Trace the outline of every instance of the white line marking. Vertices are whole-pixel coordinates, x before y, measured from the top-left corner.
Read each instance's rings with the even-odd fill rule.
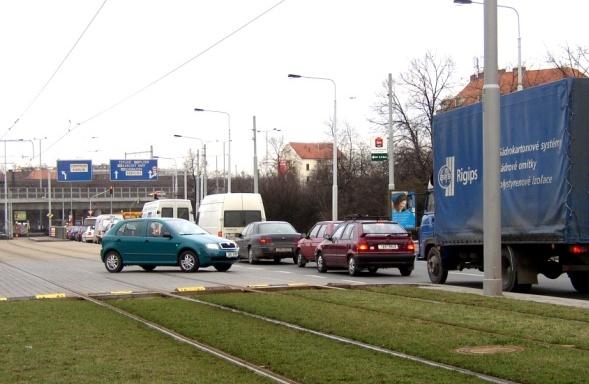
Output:
[[[293,272],[285,271],[276,271],[274,272],[286,274],[290,274]]]
[[[326,279],[326,277],[319,276],[315,275],[303,275],[305,276],[315,278]]]
[[[367,284],[364,282],[357,281],[351,280],[343,280],[341,281],[347,282],[359,284]]]

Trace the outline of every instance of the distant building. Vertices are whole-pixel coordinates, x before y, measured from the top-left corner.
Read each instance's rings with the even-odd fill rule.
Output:
[[[290,142],[285,146],[284,155],[284,159],[289,168],[295,171],[301,182],[307,182],[312,174],[319,164],[326,162],[331,162],[333,158],[333,143],[310,143]],[[338,159],[342,157],[342,153],[338,150]]]
[[[482,91],[484,83],[484,73],[479,73],[470,76],[470,81],[456,96],[442,101],[440,110],[447,110],[476,103],[482,100]],[[569,77],[587,77],[581,72],[572,68],[565,67],[563,68],[554,68],[534,70],[527,70],[523,68],[524,75],[522,84],[524,88],[535,86],[555,81]],[[508,72],[504,69],[498,71],[498,83],[500,87],[500,94],[503,95],[511,93],[517,90],[518,77],[516,67],[514,71]]]

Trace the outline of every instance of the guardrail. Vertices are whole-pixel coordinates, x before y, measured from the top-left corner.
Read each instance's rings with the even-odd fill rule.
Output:
[[[157,192],[160,198],[176,198],[172,187],[118,187],[114,188],[112,197],[108,192],[108,188],[93,187],[85,188],[78,187],[68,188],[59,187],[51,189],[51,198],[58,200],[63,199],[81,201],[100,201],[114,199],[144,199],[153,198],[153,194]],[[48,188],[11,188],[8,192],[8,196],[9,200],[17,200],[48,201]],[[0,190],[0,201],[5,201],[5,194],[3,190]],[[184,194],[183,188],[179,188],[178,193],[179,198],[183,198]]]

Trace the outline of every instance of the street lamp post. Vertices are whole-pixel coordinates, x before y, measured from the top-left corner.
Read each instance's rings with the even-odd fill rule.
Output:
[[[520,24],[520,20],[519,13],[516,8],[512,7],[513,6],[501,5],[497,4],[496,6],[500,8],[504,8],[509,9],[515,12],[517,19],[518,38],[517,36],[518,44],[518,81],[517,90],[520,91],[523,89],[523,71],[521,61],[521,43]],[[454,0],[454,3],[459,4],[477,4],[484,5],[484,3],[476,1],[468,0]]]
[[[288,78],[301,78],[319,80],[323,80],[331,82],[333,86],[334,92],[334,102],[333,125],[332,129],[333,139],[333,168],[332,172],[333,176],[332,195],[332,220],[337,220],[338,214],[338,198],[337,175],[337,90],[335,81],[329,78],[306,76],[299,75],[295,74],[288,74]]]
[[[228,156],[227,163],[228,161],[227,184],[227,193],[231,193],[231,120],[230,115],[228,112],[198,108],[194,108],[194,111],[199,112],[207,112],[218,113],[223,114],[227,116],[228,124]]]

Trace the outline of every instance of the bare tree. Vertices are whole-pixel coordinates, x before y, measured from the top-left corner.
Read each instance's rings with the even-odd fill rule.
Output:
[[[393,141],[396,149],[396,161],[400,160],[399,155],[403,154],[402,162],[407,166],[412,167],[416,173],[423,175],[423,180],[431,172],[432,162],[432,147],[433,135],[432,124],[434,115],[439,108],[441,103],[451,91],[453,86],[451,81],[454,71],[454,62],[449,58],[437,59],[431,52],[427,52],[423,57],[412,60],[408,70],[400,75],[398,81],[393,81],[392,88],[392,100],[394,135]],[[370,122],[378,125],[382,131],[388,127],[388,82],[383,83],[386,92],[379,94],[380,100],[374,107],[378,117]]]
[[[560,54],[554,54],[548,51],[547,62],[553,65],[560,70],[564,77],[586,77],[589,73],[589,49],[580,46],[572,47],[568,45],[562,47]]]

